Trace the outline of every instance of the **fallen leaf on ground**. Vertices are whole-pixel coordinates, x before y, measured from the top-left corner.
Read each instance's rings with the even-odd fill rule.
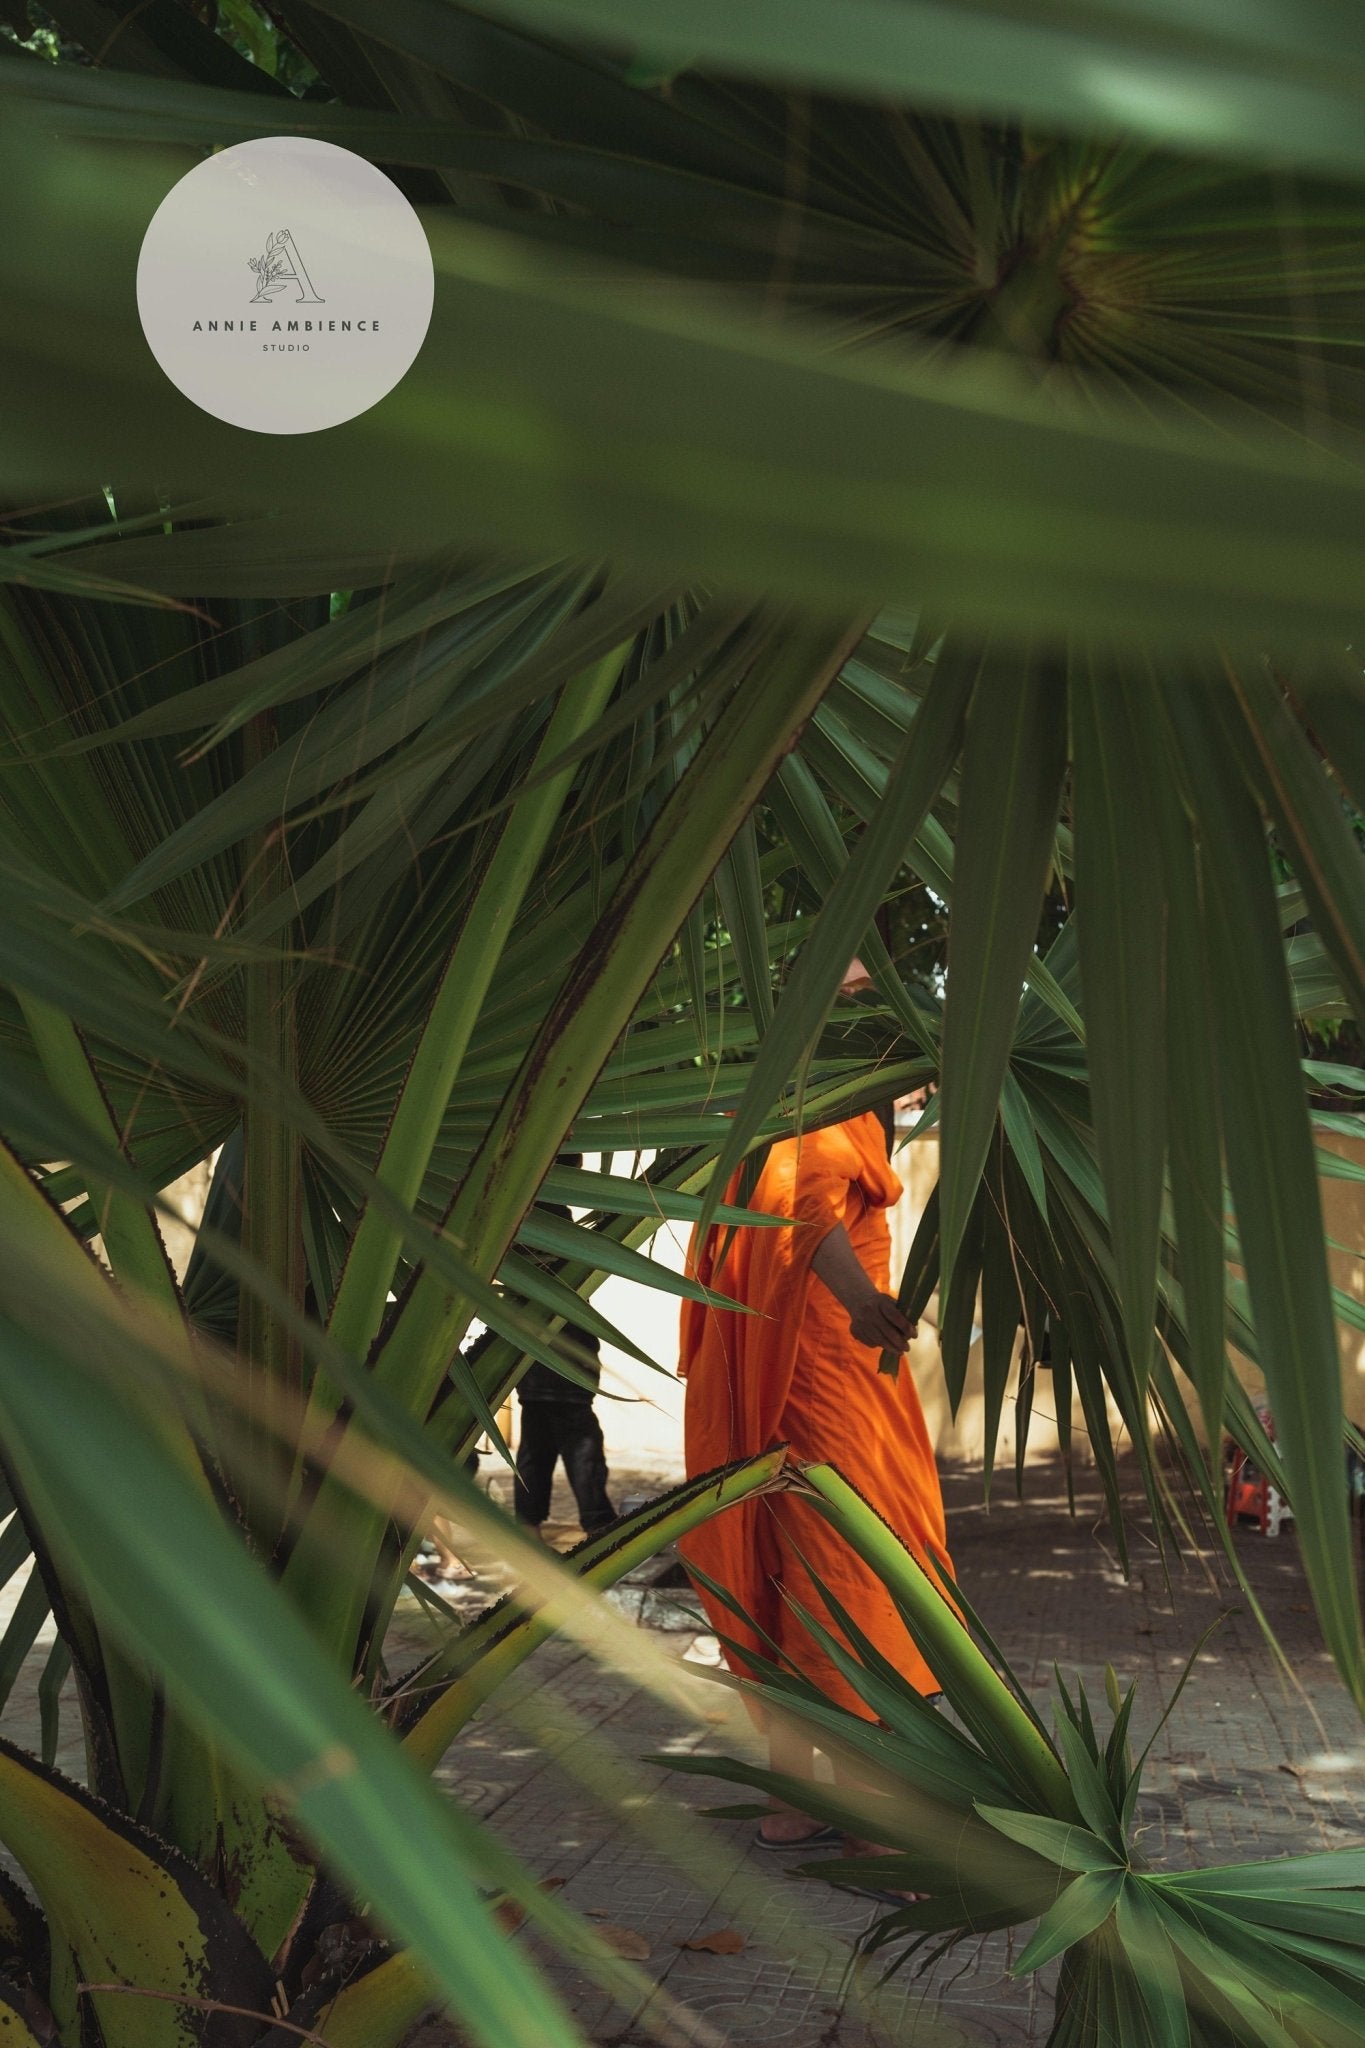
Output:
[[[706,1933],[677,1943],[678,1948],[691,1951],[700,1951],[715,1954],[738,1954],[746,1948],[745,1937],[735,1929],[724,1928]]]
[[[596,1930],[600,1937],[617,1955],[627,1959],[644,1961],[651,1953],[648,1939],[638,1931],[605,1921]]]
[[[517,1932],[524,1923],[527,1911],[520,1902],[505,1894],[493,1903],[494,1915],[502,1929],[509,1934]],[[556,1891],[567,1883],[567,1879],[560,1876],[540,1880],[537,1887],[541,1892],[548,1893]]]

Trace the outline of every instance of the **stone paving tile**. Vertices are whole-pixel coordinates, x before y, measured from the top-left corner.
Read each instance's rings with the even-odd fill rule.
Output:
[[[714,2048],[1029,2048],[1045,2039],[1050,2021],[1049,1985],[1008,1976],[1011,1943],[1002,1935],[956,1951],[919,1979],[904,1970],[874,1994],[866,1971],[849,1971],[856,1939],[879,1910],[860,1899],[797,1880],[749,1847],[750,1824],[695,1820],[701,1808],[743,1799],[743,1789],[642,1764],[647,1753],[723,1752],[736,1739],[707,1708],[686,1716],[561,1640],[536,1653],[517,1691],[500,1694],[452,1748],[439,1779],[543,1877],[563,1880],[562,1896],[599,1925],[619,1925],[645,1937],[650,1951],[641,1968],[684,2012],[669,2040]],[[1077,1518],[1069,1518],[1057,1469],[1032,1470],[1024,1504],[999,1496],[987,1513],[973,1474],[945,1473],[953,1554],[964,1586],[1036,1697],[1046,1699],[1054,1660],[1081,1677],[1102,1713],[1104,1660],[1139,1685],[1134,1737],[1145,1742],[1204,1627],[1221,1622],[1200,1652],[1188,1687],[1154,1743],[1140,1814],[1144,1849],[1155,1864],[1179,1867],[1365,1843],[1365,1730],[1332,1671],[1307,1600],[1291,1533],[1271,1542],[1248,1530],[1237,1536],[1238,1555],[1287,1652],[1289,1675],[1275,1661],[1242,1597],[1201,1557],[1173,1566],[1169,1583],[1135,1509],[1130,1534],[1134,1571],[1126,1584],[1095,1496],[1080,1483]],[[544,1962],[589,2039],[603,2048],[642,2048],[659,2037],[562,1957]],[[0,1732],[34,1747],[42,1648],[17,1681]],[[679,1947],[699,1934],[733,1926],[747,1937],[741,1953],[718,1956]],[[421,1618],[406,1612],[391,1647],[391,1669],[401,1671],[421,1647]],[[458,2033],[435,2018],[415,2031],[408,2048],[456,2048]],[[81,1775],[80,1730],[70,1710],[63,1717],[60,1763]],[[675,1665],[694,1640],[687,1632],[648,1633]]]

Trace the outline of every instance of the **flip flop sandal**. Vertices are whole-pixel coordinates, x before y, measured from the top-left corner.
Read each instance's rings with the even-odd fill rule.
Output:
[[[756,1829],[753,1839],[755,1846],[767,1853],[784,1853],[826,1846],[841,1842],[843,1838],[841,1831],[832,1826],[824,1826],[812,1833],[795,1840],[775,1840],[764,1837],[760,1829]]]

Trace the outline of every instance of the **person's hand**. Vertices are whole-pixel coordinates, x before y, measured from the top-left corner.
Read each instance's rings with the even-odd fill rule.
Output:
[[[857,1342],[875,1349],[902,1353],[917,1333],[918,1325],[908,1319],[893,1296],[872,1291],[850,1311],[850,1331]]]
[[[841,1304],[848,1316],[851,1335],[859,1344],[900,1355],[917,1332],[917,1326],[906,1317],[893,1296],[878,1292],[858,1257],[842,1224],[836,1224],[819,1243],[812,1257],[812,1270]]]

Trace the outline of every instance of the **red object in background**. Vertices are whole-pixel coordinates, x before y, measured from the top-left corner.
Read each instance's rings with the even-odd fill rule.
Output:
[[[1225,1515],[1229,1528],[1235,1527],[1243,1519],[1254,1519],[1262,1535],[1278,1536],[1282,1522],[1292,1518],[1292,1512],[1280,1491],[1252,1461],[1242,1448],[1229,1440],[1231,1452],[1225,1498]],[[1256,1413],[1270,1441],[1276,1441],[1273,1421],[1268,1409],[1259,1408]]]
[[[1262,1534],[1269,1533],[1271,1482],[1250,1460],[1240,1447],[1234,1446],[1227,1484],[1226,1503],[1226,1519],[1229,1527],[1235,1527],[1243,1517],[1255,1518]]]

